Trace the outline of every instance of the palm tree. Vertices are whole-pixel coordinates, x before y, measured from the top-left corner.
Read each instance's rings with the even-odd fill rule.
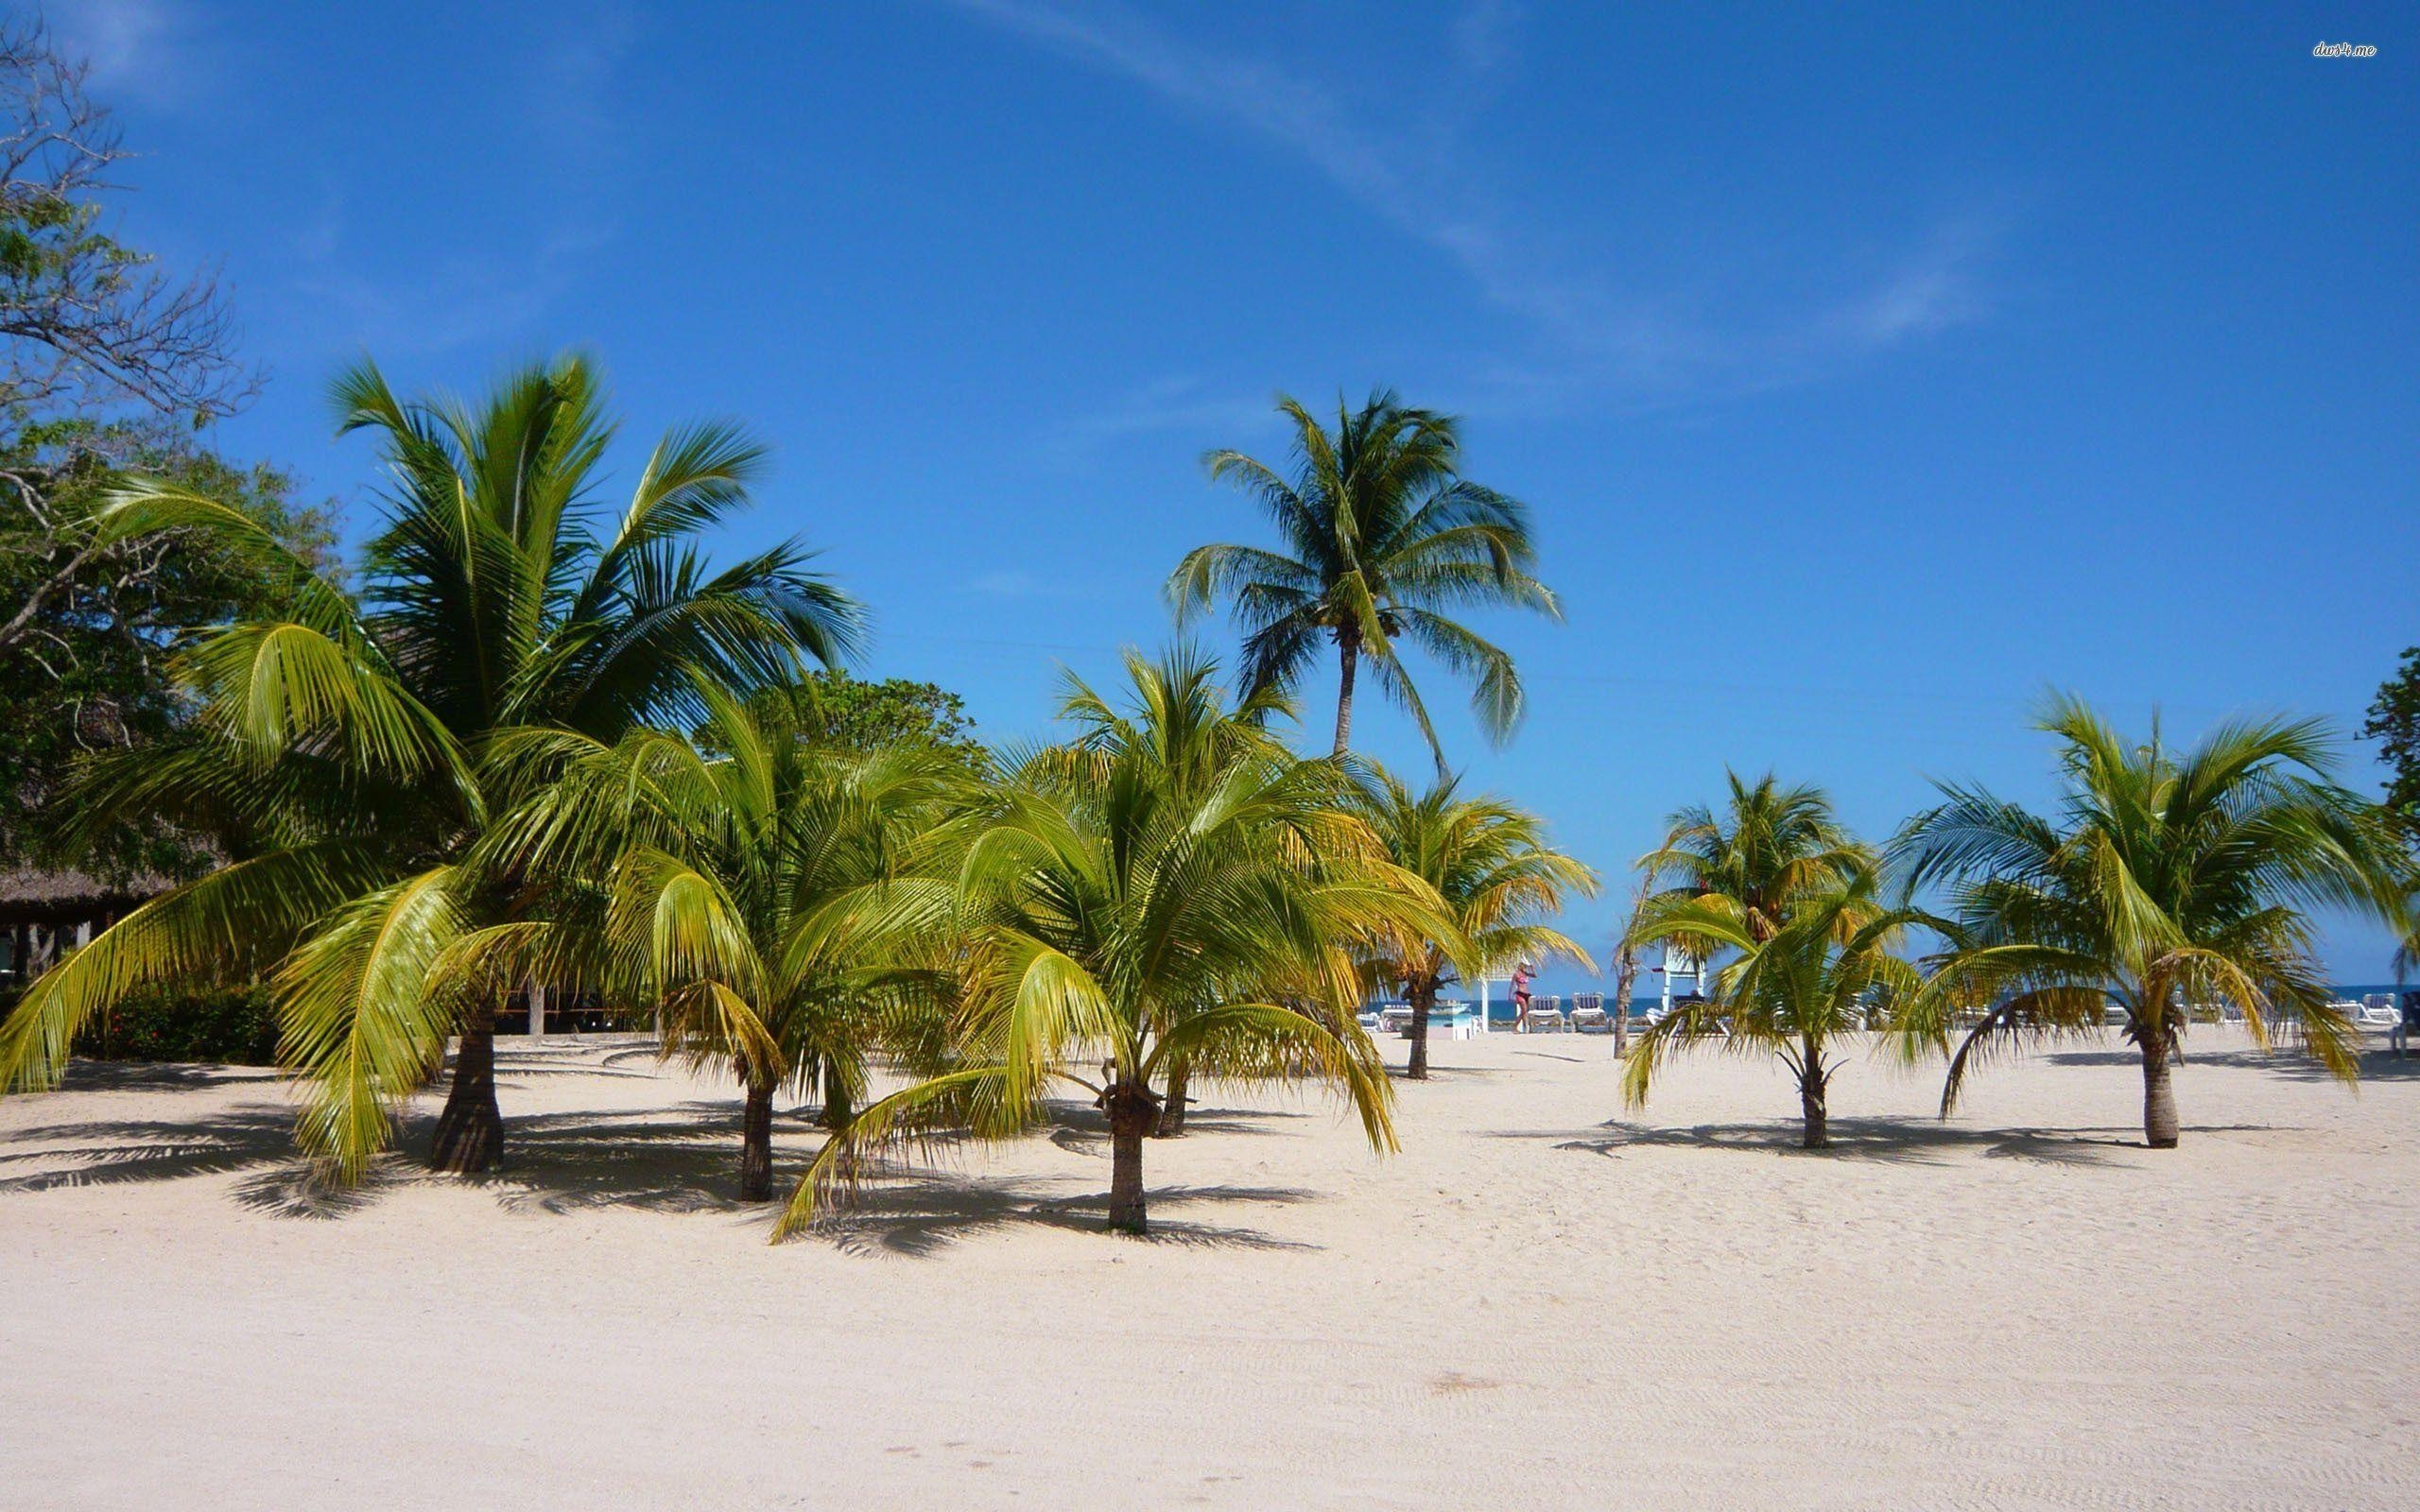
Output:
[[[613,433],[591,366],[569,359],[512,374],[476,409],[445,398],[405,403],[367,363],[334,386],[342,430],[373,433],[389,472],[381,524],[359,563],[357,597],[219,504],[155,483],[131,486],[104,512],[101,531],[117,540],[172,528],[202,532],[252,552],[286,591],[288,616],[199,631],[177,663],[199,711],[182,749],[100,769],[83,794],[82,823],[144,808],[195,819],[229,837],[230,866],[140,907],[34,985],[0,1031],[0,1076],[18,1089],[55,1086],[77,1027],[137,985],[267,971],[283,1025],[282,1058],[311,1089],[297,1131],[302,1145],[340,1179],[352,1179],[390,1137],[392,1108],[438,1071],[449,1034],[461,1036],[431,1163],[475,1173],[501,1156],[492,1040],[496,991],[431,988],[430,973],[452,942],[510,911],[519,882],[465,867],[464,858],[527,773],[491,761],[508,732],[548,728],[608,743],[644,723],[695,713],[697,679],[742,689],[793,676],[802,656],[835,662],[859,639],[860,612],[788,542],[714,573],[693,544],[698,532],[745,504],[764,454],[737,428],[714,422],[673,430],[655,446],[619,516],[599,518],[591,496]]]
[[[1735,900],[1714,892],[1667,906],[1642,920],[1632,933],[1636,943],[1685,938],[1694,952],[1714,946],[1735,953],[1703,1000],[1684,1004],[1644,1032],[1625,1062],[1624,1102],[1634,1108],[1646,1103],[1652,1081],[1673,1053],[1696,1045],[1718,1044],[1734,1053],[1769,1052],[1789,1067],[1801,1093],[1804,1148],[1828,1147],[1828,1086],[1840,1063],[1829,1057],[1837,1038],[1865,1028],[1868,1011],[1879,996],[1900,1001],[1922,984],[1916,969],[1893,951],[1906,930],[1926,920],[1914,910],[1883,908],[1876,901],[1877,872],[1868,867],[1839,882],[1794,893],[1778,927],[1754,928]]]
[[[1365,826],[1346,811],[1340,768],[1271,749],[1223,700],[1207,663],[1181,650],[1151,663],[1129,657],[1133,700],[1078,746],[1042,752],[1016,765],[982,812],[961,822],[962,857],[949,927],[959,948],[959,1066],[875,1102],[829,1143],[792,1200],[780,1231],[807,1223],[851,1181],[869,1152],[951,1126],[1002,1139],[1031,1128],[1052,1086],[1078,1085],[1108,1114],[1112,1152],[1110,1227],[1144,1232],[1143,1143],[1165,1099],[1158,1088],[1179,1062],[1212,1079],[1321,1079],[1350,1100],[1374,1148],[1393,1149],[1390,1091],[1377,1053],[1356,1022],[1356,952],[1379,929],[1423,910],[1416,886],[1384,865]],[[1070,705],[1106,711],[1105,701],[1078,682]]]
[[[2260,718],[2225,723],[2185,751],[2165,746],[2155,724],[2149,742],[2131,746],[2080,700],[2057,697],[2038,724],[2060,742],[2061,794],[2054,817],[2042,817],[1976,788],[1944,785],[1945,801],[1912,820],[1894,847],[1911,885],[1948,884],[1951,944],[1929,989],[1906,1003],[1899,1022],[1907,1048],[1947,1050],[1952,1015],[1962,1002],[1998,1000],[1951,1054],[1942,1108],[1949,1113],[1971,1069],[1990,1055],[2031,1038],[2096,1031],[2114,999],[2143,1066],[2145,1140],[2153,1148],[2174,1147],[2180,1132],[2170,1073],[2194,1003],[2224,1002],[2240,1010],[2256,1041],[2268,1045],[2273,1019],[2289,1022],[2322,1065],[2349,1083],[2358,1077],[2357,1032],[2330,1005],[2306,909],[2347,909],[2411,932],[2412,876],[2391,816],[2334,782],[2334,745],[2324,723]]]
[[[1392,775],[1374,769],[1361,784],[1357,810],[1381,839],[1393,864],[1428,885],[1443,901],[1453,934],[1447,938],[1416,931],[1388,931],[1374,963],[1413,1009],[1409,1077],[1427,1079],[1427,1035],[1432,1009],[1443,986],[1516,958],[1560,956],[1590,967],[1585,951],[1542,920],[1575,896],[1594,896],[1598,880],[1587,866],[1549,847],[1539,817],[1492,798],[1461,799],[1455,780],[1443,780],[1418,795]]]
[[[1256,498],[1277,527],[1282,550],[1214,543],[1188,552],[1166,585],[1180,620],[1219,599],[1228,600],[1245,634],[1245,681],[1251,690],[1292,685],[1326,643],[1335,645],[1340,675],[1334,749],[1340,756],[1348,747],[1357,672],[1365,660],[1383,693],[1413,714],[1443,775],[1443,754],[1426,708],[1398,656],[1397,642],[1409,641],[1474,683],[1473,707],[1484,731],[1496,743],[1508,738],[1524,710],[1524,691],[1510,655],[1443,612],[1467,607],[1523,606],[1560,619],[1558,599],[1532,576],[1536,554],[1525,506],[1462,477],[1458,423],[1450,417],[1401,405],[1392,392],[1378,392],[1355,413],[1340,403],[1332,435],[1300,402],[1281,395],[1278,406],[1296,428],[1292,477],[1236,451],[1215,451],[1204,458],[1212,479],[1233,479]]]
[[[561,777],[494,828],[482,850],[506,871],[598,878],[592,892],[557,893],[555,917],[544,922],[499,925],[463,942],[461,963],[487,957],[565,978],[606,985],[619,1001],[655,1011],[665,1055],[729,1062],[745,1093],[738,1196],[748,1202],[770,1197],[772,1099],[786,1083],[800,1096],[819,1089],[838,1127],[869,1082],[868,1059],[917,949],[881,929],[889,887],[915,874],[921,841],[965,793],[964,764],[953,753],[908,742],[867,752],[805,739],[795,700],[756,698],[743,705],[711,685],[700,690],[711,711],[698,746],[670,733],[638,729],[610,747],[550,731],[529,731],[526,745],[581,745]]]

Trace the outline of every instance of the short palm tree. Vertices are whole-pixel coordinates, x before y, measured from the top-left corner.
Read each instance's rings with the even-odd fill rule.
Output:
[[[1560,956],[1590,968],[1585,950],[1543,920],[1576,897],[1594,896],[1598,882],[1590,868],[1549,846],[1538,816],[1491,798],[1461,799],[1454,780],[1443,780],[1418,795],[1392,775],[1374,769],[1361,782],[1357,810],[1381,839],[1392,863],[1428,885],[1442,900],[1454,934],[1448,939],[1416,931],[1388,931],[1373,962],[1413,1010],[1409,1077],[1427,1079],[1427,1039],[1431,1013],[1443,987],[1518,959]]]
[[[500,925],[466,939],[457,957],[520,963],[505,979],[530,971],[599,985],[617,1001],[656,1015],[665,1055],[728,1064],[744,1091],[739,1198],[753,1202],[770,1197],[772,1100],[786,1084],[799,1096],[820,1091],[838,1127],[869,1083],[869,1055],[884,1038],[886,1008],[912,995],[920,942],[883,930],[890,889],[917,874],[922,841],[965,795],[965,766],[953,754],[912,743],[865,752],[805,739],[792,700],[737,700],[707,685],[708,718],[700,734],[711,756],[678,735],[639,729],[608,747],[555,731],[528,731],[522,744],[545,747],[562,774],[493,829],[480,858],[510,873],[598,881],[592,890],[554,888],[547,920]]]
[[[1474,711],[1491,740],[1507,739],[1524,711],[1524,690],[1511,656],[1447,614],[1469,607],[1521,606],[1560,619],[1558,599],[1532,574],[1537,556],[1525,507],[1462,476],[1459,429],[1452,418],[1402,405],[1392,392],[1379,392],[1356,412],[1340,404],[1332,434],[1301,403],[1282,395],[1278,405],[1296,429],[1291,476],[1236,451],[1214,451],[1205,460],[1213,479],[1233,479],[1254,496],[1277,527],[1281,550],[1212,543],[1185,556],[1166,587],[1181,619],[1223,598],[1245,632],[1245,682],[1253,690],[1291,685],[1327,644],[1335,646],[1340,677],[1333,750],[1347,750],[1357,674],[1365,661],[1383,693],[1412,714],[1443,772],[1442,749],[1426,710],[1398,655],[1398,642],[1409,642],[1474,682]]]
[[[430,971],[458,936],[507,915],[518,885],[463,866],[475,841],[515,795],[490,757],[505,733],[540,727],[610,743],[639,725],[695,713],[697,679],[741,689],[793,676],[802,657],[837,662],[859,636],[859,610],[786,543],[715,573],[695,549],[697,533],[745,503],[763,453],[734,426],[705,423],[673,431],[655,446],[619,514],[599,518],[591,494],[612,433],[594,369],[573,358],[513,374],[475,409],[444,398],[405,403],[368,364],[340,377],[334,392],[344,428],[375,434],[390,476],[382,520],[348,592],[217,503],[153,484],[131,487],[104,513],[102,530],[119,538],[172,528],[206,532],[251,550],[287,590],[288,616],[199,630],[178,662],[199,711],[182,749],[101,769],[82,797],[88,823],[129,809],[162,810],[227,836],[232,864],[140,907],[34,985],[0,1031],[0,1078],[20,1089],[55,1085],[78,1025],[139,984],[267,971],[283,1025],[280,1055],[309,1089],[298,1137],[335,1175],[350,1180],[390,1136],[392,1108],[434,1074],[456,1031],[461,1042],[431,1160],[442,1170],[482,1171],[502,1154],[491,1039],[497,994],[431,990]]]
[[[1390,1090],[1375,1050],[1356,1022],[1356,952],[1379,929],[1423,908],[1416,886],[1386,866],[1365,826],[1346,811],[1340,768],[1271,749],[1217,707],[1222,696],[1200,660],[1179,651],[1153,662],[1130,660],[1134,697],[1115,717],[1125,731],[1029,758],[1006,779],[983,812],[961,823],[962,852],[949,928],[959,952],[958,1067],[873,1103],[825,1147],[781,1226],[789,1232],[833,1200],[871,1151],[952,1126],[1000,1139],[1030,1129],[1051,1087],[1079,1086],[1108,1114],[1112,1154],[1109,1226],[1135,1233],[1147,1228],[1142,1144],[1164,1101],[1159,1086],[1181,1061],[1204,1079],[1316,1079],[1341,1091],[1375,1148],[1393,1149]],[[1079,685],[1070,702],[1103,710],[1105,702]]]
[[[1653,1081],[1674,1052],[1714,1043],[1732,1053],[1771,1053],[1789,1067],[1801,1094],[1803,1147],[1828,1147],[1828,1085],[1840,1063],[1831,1053],[1840,1037],[1866,1028],[1869,1010],[1879,1001],[1900,1001],[1922,986],[1919,972],[1894,950],[1907,930],[1927,920],[1913,910],[1887,908],[1877,901],[1876,872],[1867,868],[1793,895],[1777,927],[1754,928],[1733,899],[1712,893],[1663,908],[1641,921],[1633,937],[1639,943],[1685,938],[1693,953],[1719,947],[1730,955],[1703,1000],[1686,1003],[1645,1031],[1625,1060],[1624,1101],[1634,1108],[1645,1104]]]
[[[2327,1070],[2349,1082],[2358,1077],[2357,1031],[2333,1008],[2306,910],[2346,909],[2409,932],[2413,881],[2390,815],[2334,782],[2334,746],[2321,722],[2259,719],[2225,723],[2189,749],[2171,749],[2158,735],[2131,746],[2082,702],[2062,696],[2050,702],[2039,727],[2058,739],[2063,787],[2054,817],[2042,817],[1979,789],[1945,786],[1945,801],[1912,820],[1894,848],[1912,885],[1947,885],[1952,945],[1927,991],[1907,1001],[1899,1022],[1910,1051],[1930,1047],[1951,1055],[1942,1111],[1953,1108],[1967,1074],[1987,1055],[2034,1037],[2097,1031],[2112,1000],[2122,1008],[2143,1069],[2145,1140],[2153,1148],[2174,1147],[2180,1135],[2171,1071],[2194,1005],[2226,1003],[2240,1011],[2255,1040],[2266,1046],[2274,1022],[2284,1020]],[[1963,1002],[1996,1003],[1950,1052],[1951,1017]]]
[[[1693,804],[1670,815],[1664,843],[1637,863],[1643,874],[1666,885],[1642,899],[1632,938],[1668,911],[1687,907],[1694,917],[1719,911],[1751,939],[1769,937],[1784,925],[1796,897],[1835,890],[1873,865],[1874,856],[1838,823],[1824,790],[1806,785],[1782,785],[1772,772],[1752,782],[1727,771],[1728,791],[1721,810]],[[1727,937],[1658,930],[1653,937],[1676,946],[1699,961],[1730,945]]]

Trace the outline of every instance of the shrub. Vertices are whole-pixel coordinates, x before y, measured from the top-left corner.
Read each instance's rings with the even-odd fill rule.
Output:
[[[94,1017],[74,1043],[74,1054],[97,1059],[148,1062],[211,1062],[253,1065],[274,1064],[278,1031],[266,984],[222,988],[150,988],[129,995],[108,1012]]]

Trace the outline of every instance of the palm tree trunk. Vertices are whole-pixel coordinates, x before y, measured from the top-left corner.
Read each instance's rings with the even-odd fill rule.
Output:
[[[1358,637],[1355,634],[1341,631],[1338,638],[1340,647],[1340,678],[1333,754],[1341,757],[1348,749],[1354,692],[1358,660]]]
[[[1182,1137],[1184,1133],[1185,1119],[1188,1103],[1189,1058],[1179,1057],[1172,1061],[1169,1073],[1168,1091],[1157,1117],[1153,1137],[1163,1139]]]
[[[2147,1145],[2156,1149],[2176,1147],[2179,1142],[2179,1121],[2172,1085],[2171,1047],[2169,1035],[2155,1030],[2145,1034],[2140,1044],[2145,1090],[2144,1125]]]
[[[771,1135],[772,1106],[775,1084],[771,1078],[750,1076],[746,1083],[738,1197],[744,1203],[769,1200],[771,1194]]]
[[[1635,988],[1637,972],[1637,948],[1631,938],[1654,880],[1651,873],[1641,876],[1629,918],[1625,922],[1616,954],[1616,1005],[1614,1021],[1614,1054],[1617,1059],[1626,1057],[1628,1046],[1628,1024],[1631,1014],[1631,999]]]
[[[1104,1098],[1112,1131],[1113,1176],[1109,1211],[1110,1229],[1140,1235],[1149,1230],[1142,1174],[1144,1138],[1156,1123],[1158,1112],[1157,1100],[1139,1083],[1122,1081],[1113,1084]]]
[[[481,1174],[499,1164],[503,1152],[503,1131],[496,1095],[493,1038],[494,1005],[487,1005],[473,1008],[463,1022],[449,1094],[437,1125],[429,1164],[435,1170],[461,1175]]]
[[[818,1117],[819,1124],[826,1129],[836,1131],[845,1128],[855,1114],[846,1088],[840,1085],[828,1061],[821,1075],[823,1102]]]
[[[1433,983],[1415,984],[1410,993],[1412,1012],[1411,1045],[1407,1073],[1409,1079],[1428,1080],[1428,1035],[1431,1013],[1437,988]]]
[[[1828,1149],[1827,1091],[1819,1072],[1810,1071],[1801,1075],[1803,1127],[1802,1147],[1808,1149]]]

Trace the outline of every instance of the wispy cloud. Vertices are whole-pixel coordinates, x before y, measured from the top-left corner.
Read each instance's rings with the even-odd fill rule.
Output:
[[[640,41],[639,14],[624,0],[603,0],[581,10],[575,22],[552,27],[531,73],[531,106],[542,132],[558,147],[583,156],[604,153],[609,147],[614,121],[613,104],[621,68]]]
[[[219,70],[219,54],[195,11],[166,0],[53,0],[45,10],[65,49],[89,61],[93,87],[110,98],[137,101],[155,108],[174,108],[201,96]]]
[[[1516,31],[1523,18],[1523,8],[1512,0],[1478,0],[1464,8],[1450,26],[1453,42],[1462,64],[1475,75],[1487,76],[1501,72],[1512,60]]]
[[[1157,379],[1105,406],[1063,424],[1048,436],[1046,449],[1063,462],[1089,461],[1112,443],[1132,437],[1171,435],[1193,438],[1201,446],[1237,444],[1278,429],[1272,397],[1268,393],[1215,389],[1196,377],[1173,376]]]
[[[1827,308],[1741,317],[1677,294],[1644,291],[1623,281],[1608,260],[1574,263],[1551,216],[1510,209],[1448,117],[1374,127],[1337,93],[1284,66],[1195,43],[1112,0],[951,0],[959,9],[1088,66],[1129,79],[1174,108],[1242,131],[1304,162],[1382,222],[1445,257],[1486,301],[1515,316],[1538,345],[1488,366],[1497,387],[1530,391],[1611,388],[1633,398],[1739,392],[1804,381],[1843,362],[1931,336],[1979,318],[1990,307],[1979,279],[1992,238],[1975,226],[1936,232],[1882,281]],[[1516,68],[1520,9],[1507,0],[1475,0],[1450,26],[1449,43],[1464,88],[1413,93],[1463,101]]]
[[[1890,272],[1879,284],[1842,304],[1825,318],[1824,330],[1849,345],[1876,352],[1921,339],[1984,318],[1992,301],[1979,277],[1980,265],[1998,235],[1996,225],[1969,217],[1943,224],[1918,251]]]
[[[624,0],[599,0],[572,23],[548,25],[529,34],[519,106],[531,125],[525,146],[532,165],[526,215],[499,218],[445,258],[376,272],[378,249],[359,246],[352,235],[343,181],[333,179],[293,235],[294,288],[303,308],[333,313],[327,323],[346,332],[346,343],[384,354],[439,354],[473,346],[510,346],[528,337],[576,287],[584,266],[617,235],[620,220],[594,167],[611,159],[616,128],[611,106],[624,65],[639,41],[638,16]]]

